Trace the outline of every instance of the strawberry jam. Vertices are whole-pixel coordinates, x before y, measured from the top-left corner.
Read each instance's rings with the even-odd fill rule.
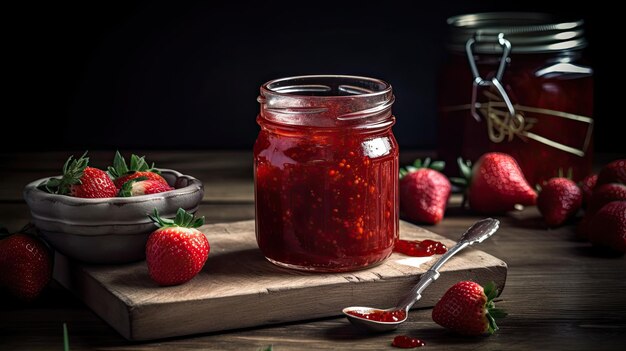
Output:
[[[418,347],[425,346],[425,344],[422,340],[404,335],[399,335],[401,336],[397,336],[393,339],[392,346],[400,348],[414,348]]]
[[[437,241],[431,240],[416,241],[402,240],[398,240],[394,247],[394,251],[407,255],[417,257],[424,257],[431,256],[437,254],[443,254],[447,252],[447,247],[442,243]]]
[[[398,235],[398,147],[390,128],[395,120],[391,113],[393,97],[390,85],[376,79],[342,76],[306,76],[275,80],[262,85],[260,94],[261,111],[257,119],[261,129],[254,148],[256,231],[258,245],[267,259],[278,265],[295,269],[330,272],[355,270],[379,263],[390,255]]]
[[[346,313],[357,317],[375,321],[382,322],[396,322],[404,320],[406,317],[406,312],[403,310],[388,311],[380,310],[374,310],[373,312],[365,313],[360,313],[356,311],[349,311]]]

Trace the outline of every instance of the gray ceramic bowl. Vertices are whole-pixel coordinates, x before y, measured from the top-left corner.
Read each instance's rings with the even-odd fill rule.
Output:
[[[68,256],[81,261],[93,263],[123,263],[141,260],[145,257],[145,245],[149,234],[157,228],[147,216],[156,208],[163,217],[173,218],[180,207],[192,213],[197,210],[203,196],[203,184],[197,179],[172,170],[161,169],[161,174],[175,190],[162,193],[123,198],[88,199],[46,193],[36,187],[47,178],[39,179],[27,185],[24,190],[24,197],[31,211],[33,222],[45,238],[55,249]]]

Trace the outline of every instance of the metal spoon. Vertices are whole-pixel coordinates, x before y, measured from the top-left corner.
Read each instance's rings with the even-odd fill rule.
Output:
[[[439,277],[439,270],[450,258],[463,249],[476,243],[480,243],[495,233],[499,226],[499,221],[491,218],[487,218],[474,223],[462,236],[458,243],[451,248],[434,263],[431,268],[422,275],[418,283],[397,303],[395,307],[383,310],[374,308],[353,306],[344,308],[342,311],[350,321],[354,325],[366,328],[375,331],[387,331],[392,330],[407,320],[409,310],[421,297],[423,290]],[[404,318],[398,321],[388,322],[379,321],[368,319],[350,314],[351,311],[361,314],[388,312],[404,311]],[[402,312],[398,313],[402,316]]]

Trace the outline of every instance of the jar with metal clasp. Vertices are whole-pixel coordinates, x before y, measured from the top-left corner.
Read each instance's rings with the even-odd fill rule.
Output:
[[[456,16],[448,19],[450,34],[448,43],[449,59],[441,72],[439,99],[439,156],[453,166],[459,156],[474,161],[484,153],[494,151],[508,153],[517,160],[530,184],[538,184],[562,172],[571,174],[574,180],[580,180],[591,172],[593,145],[593,72],[584,59],[583,50],[587,45],[582,20],[564,22],[555,20],[547,14],[533,13],[482,13]]]

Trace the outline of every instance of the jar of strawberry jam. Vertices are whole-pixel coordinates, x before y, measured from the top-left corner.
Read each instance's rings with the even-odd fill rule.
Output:
[[[587,44],[582,21],[560,22],[545,14],[531,13],[482,13],[449,18],[450,34],[448,45],[449,60],[442,70],[439,99],[439,156],[449,164],[448,171],[454,171],[457,156],[475,161],[484,152],[496,151],[508,153],[517,160],[530,184],[537,184],[558,174],[560,169],[564,174],[570,170],[574,180],[579,180],[590,173],[592,164],[593,138],[593,86],[592,69],[584,62],[583,51]]]
[[[391,128],[396,121],[390,110],[394,100],[391,85],[378,79],[351,76],[319,75],[294,77],[273,80],[261,86],[259,99],[260,109],[257,121],[261,128],[254,147],[256,233],[258,245],[267,259],[277,265],[300,270],[331,272],[356,270],[382,262],[391,254],[394,243],[398,236],[398,147]]]

